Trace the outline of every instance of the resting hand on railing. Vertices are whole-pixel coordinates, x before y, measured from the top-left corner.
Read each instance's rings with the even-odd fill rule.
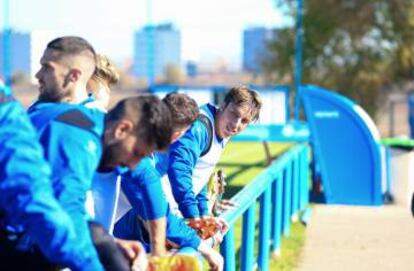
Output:
[[[227,223],[223,218],[218,217],[206,216],[201,217],[204,219],[212,219],[218,226],[219,231],[224,235],[227,233],[229,227]]]
[[[202,241],[199,246],[198,250],[208,263],[211,271],[222,271],[223,269],[224,262],[223,258],[220,253],[219,253],[213,249],[213,248],[208,245],[207,245],[205,241]]]
[[[225,180],[226,177],[223,171],[220,168],[218,171],[213,173],[210,177],[208,183],[208,189],[209,209],[211,213],[215,216],[219,216],[223,212],[238,207],[238,203],[226,199],[222,199],[227,184]]]
[[[224,212],[228,210],[234,209],[240,206],[239,205],[239,204],[233,201],[225,199],[220,200],[222,201],[216,201],[213,206],[212,211],[213,214],[217,216]]]

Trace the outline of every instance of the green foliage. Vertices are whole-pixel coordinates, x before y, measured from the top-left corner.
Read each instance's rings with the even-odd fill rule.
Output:
[[[304,10],[303,25],[304,29],[303,46],[303,83],[320,85],[327,88],[336,90],[361,104],[374,118],[378,107],[382,102],[384,90],[393,86],[402,86],[412,78],[414,70],[414,1],[410,0],[391,1],[387,0],[304,0]],[[279,78],[288,78],[288,82],[292,83],[292,78],[294,58],[294,28],[281,29],[276,39],[268,45],[272,56],[264,64],[265,70],[272,74],[278,73]],[[296,13],[295,0],[278,0],[277,4],[286,6],[287,15],[295,17]]]

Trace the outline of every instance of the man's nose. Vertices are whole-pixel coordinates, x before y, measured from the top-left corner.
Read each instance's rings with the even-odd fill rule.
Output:
[[[239,118],[233,122],[231,128],[233,129],[231,130],[237,131],[240,126],[241,126],[242,120],[243,119]]]
[[[41,70],[37,71],[37,73],[35,75],[36,78],[39,79],[40,79],[40,76]]]

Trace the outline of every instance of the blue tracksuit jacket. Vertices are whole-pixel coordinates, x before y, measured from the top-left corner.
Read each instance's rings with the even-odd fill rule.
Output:
[[[170,146],[168,167],[167,171],[173,194],[175,199],[178,204],[179,209],[185,218],[194,218],[203,216],[208,214],[208,209],[207,186],[202,189],[199,194],[195,195],[193,191],[193,185],[192,178],[193,170],[198,160],[203,152],[208,146],[208,131],[205,125],[200,122],[202,121],[196,120],[187,132],[178,140]],[[208,106],[208,109],[212,111],[216,110],[216,108],[212,106]]]
[[[23,229],[24,233],[37,245],[48,259],[63,266],[67,266],[73,270],[101,270],[100,265],[95,256],[84,252],[84,248],[78,244],[74,225],[68,215],[61,207],[54,196],[50,180],[50,168],[43,157],[43,150],[38,142],[36,132],[33,128],[26,113],[20,104],[14,100],[11,91],[5,87],[0,87],[0,213],[1,211],[0,227],[4,231],[4,227],[18,229]]]
[[[81,105],[74,105],[63,103],[38,103],[29,108],[29,115],[35,128],[37,129],[40,142],[44,149],[44,156],[51,166],[52,172],[51,178],[53,190],[55,196],[62,207],[71,219],[75,227],[76,236],[78,245],[83,247],[83,251],[89,258],[94,259],[94,266],[92,270],[102,270],[96,251],[92,243],[87,223],[88,217],[85,211],[86,192],[90,189],[93,175],[99,163],[102,151],[101,140],[101,136],[103,132],[104,114],[96,110],[90,110]]]

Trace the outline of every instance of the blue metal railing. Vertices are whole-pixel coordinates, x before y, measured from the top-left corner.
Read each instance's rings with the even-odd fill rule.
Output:
[[[230,210],[223,213],[220,217],[227,221],[229,225],[229,230],[224,239],[221,245],[220,250],[225,262],[224,270],[228,271],[236,269],[236,256],[234,234],[234,226],[236,221],[243,216],[241,253],[240,266],[241,270],[252,270],[257,263],[259,270],[268,270],[269,264],[269,256],[271,251],[276,255],[280,255],[281,243],[281,236],[290,236],[290,228],[292,216],[296,215],[307,207],[309,200],[308,194],[309,188],[309,147],[306,143],[302,143],[291,148],[290,150],[283,154],[266,169],[232,198],[232,200],[240,205],[237,209]],[[256,260],[254,255],[256,215],[256,204],[260,200],[260,213],[258,247],[259,252]]]

